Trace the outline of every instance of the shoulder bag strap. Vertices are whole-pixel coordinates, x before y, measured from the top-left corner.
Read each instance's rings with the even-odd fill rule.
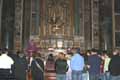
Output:
[[[35,63],[39,69],[43,72],[44,72],[44,71],[41,66],[40,66],[36,60],[35,59]]]

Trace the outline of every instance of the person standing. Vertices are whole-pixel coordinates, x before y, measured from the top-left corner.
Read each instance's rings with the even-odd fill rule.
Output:
[[[2,50],[0,47],[0,55],[1,57]]]
[[[28,63],[24,54],[19,51],[18,51],[16,55],[16,57],[14,67],[14,71],[16,80],[26,80],[27,72],[28,67]]]
[[[72,70],[72,80],[82,80],[82,72],[84,68],[85,64],[83,56],[80,55],[80,49],[77,49],[77,51],[73,56],[71,59],[70,64],[70,66]]]
[[[48,57],[48,59],[46,61],[45,68],[46,72],[55,72],[55,62],[53,54],[49,54]]]
[[[3,51],[2,52],[0,56],[0,80],[13,80],[15,79],[11,79],[12,71],[11,69],[13,64],[14,64],[14,62],[12,58],[7,55],[8,54],[8,50],[5,48],[1,50]]]
[[[100,56],[98,56],[97,51],[96,49],[92,49],[91,52],[91,54],[88,58],[88,66],[89,70],[88,68],[90,80],[99,80],[100,74],[100,68],[102,60]]]
[[[49,54],[45,64],[45,71],[46,75],[45,76],[46,80],[51,80],[55,79],[56,80],[55,66],[55,56],[54,58],[53,54]]]
[[[65,54],[62,52],[61,51],[58,55],[58,58],[55,62],[55,68],[56,76],[56,80],[66,80],[66,73],[68,69],[67,60],[65,58]]]
[[[103,54],[104,56],[102,58],[104,62],[103,71],[104,76],[103,74],[103,80],[110,80],[110,74],[108,68],[111,58],[110,58],[108,53],[106,52],[108,51],[104,51]]]
[[[32,76],[32,80],[44,80],[44,63],[42,59],[41,60],[41,55],[38,53],[36,53],[33,55],[33,59],[31,65],[31,70]]]
[[[111,80],[120,80],[120,54],[118,50],[115,50],[113,53],[113,55],[110,62],[109,67],[110,74],[111,76]]]
[[[70,62],[72,55],[72,53],[68,53],[70,54],[67,54],[67,63],[69,67],[69,68],[66,74],[66,80],[72,80],[72,76],[71,78],[72,74],[72,71],[70,66]]]

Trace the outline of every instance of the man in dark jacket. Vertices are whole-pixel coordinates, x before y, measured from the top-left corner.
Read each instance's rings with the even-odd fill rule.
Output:
[[[98,56],[97,51],[96,49],[92,49],[91,54],[88,58],[88,66],[89,68],[90,80],[99,80],[100,73],[100,69],[101,61],[102,61],[100,57]]]
[[[66,61],[64,53],[60,52],[58,57],[60,57],[56,60],[55,65],[55,69],[57,76],[56,77],[57,79],[55,80],[66,80],[66,73],[68,69],[67,60]]]
[[[115,50],[113,53],[113,55],[110,62],[109,66],[109,70],[111,75],[111,80],[120,80],[120,54],[118,50]]]
[[[13,57],[15,62],[13,66],[14,75],[16,80],[26,80],[27,73],[28,65],[26,58],[24,55],[24,53],[21,53],[19,50],[16,54],[15,53]]]
[[[32,76],[32,80],[44,80],[44,63],[42,59],[41,60],[41,55],[39,53],[35,53],[33,56],[33,60],[31,64],[31,68]]]

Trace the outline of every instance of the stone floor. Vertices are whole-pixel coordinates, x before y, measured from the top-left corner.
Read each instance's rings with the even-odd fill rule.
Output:
[[[45,73],[45,80],[56,80],[56,74],[54,73]],[[27,80],[32,80],[32,78],[30,74],[29,73],[28,78]]]

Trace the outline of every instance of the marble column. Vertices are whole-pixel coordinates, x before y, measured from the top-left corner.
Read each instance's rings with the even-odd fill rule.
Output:
[[[22,33],[22,49],[26,48],[30,37],[30,33],[31,21],[32,14],[31,10],[32,12],[31,7],[31,3],[32,5],[31,0],[24,0],[23,5],[23,9],[24,7],[23,12],[23,20]]]
[[[37,10],[36,17],[36,35],[39,35],[40,21],[40,0],[37,0],[36,5],[36,12]]]
[[[15,4],[14,2],[16,1],[12,0],[3,0],[2,12],[1,23],[1,27],[2,25],[1,30],[1,47],[5,47],[11,50],[14,50],[14,21],[15,13],[14,15],[15,11],[14,13],[15,9],[14,3]]]
[[[75,14],[74,12],[75,19],[74,20],[76,21],[74,23],[76,24],[74,24],[75,28],[74,30],[76,31],[74,31],[76,36],[77,35],[80,35],[80,7],[79,3],[80,5],[80,0],[75,0],[75,5],[74,3],[75,7],[74,10]]]
[[[2,4],[3,0],[0,0],[0,48],[1,46],[1,22],[2,10]]]
[[[85,41],[84,45],[85,43],[85,48],[86,50],[90,50],[92,48],[91,45],[92,45],[91,42],[91,32],[92,34],[91,29],[91,10],[90,5],[91,7],[91,1],[89,0],[83,0],[84,2],[84,15],[83,13],[84,17],[84,33]]]

